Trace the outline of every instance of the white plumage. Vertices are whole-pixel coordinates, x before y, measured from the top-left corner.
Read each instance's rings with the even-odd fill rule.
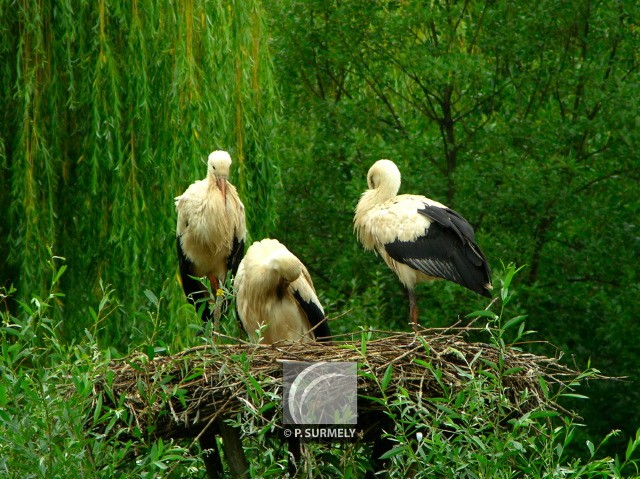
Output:
[[[213,151],[208,158],[208,169],[207,178],[192,183],[183,194],[175,198],[177,214],[177,246],[182,284],[185,294],[194,305],[206,298],[205,286],[191,277],[208,277],[215,291],[224,282],[228,271],[235,272],[243,255],[246,230],[244,206],[240,199],[234,186],[227,181],[231,165],[231,158],[226,151]],[[204,321],[211,319],[210,309],[204,306],[202,316]]]
[[[237,310],[242,325],[252,341],[260,340],[261,344],[270,344],[279,341],[300,341],[305,342],[330,336],[323,309],[318,299],[310,276],[304,264],[283,245],[279,241],[272,239],[265,239],[251,245],[240,265],[234,283]]]
[[[418,324],[418,310],[415,299],[414,289],[417,283],[439,279],[447,279],[485,296],[490,296],[491,283],[489,267],[483,253],[475,243],[473,228],[462,216],[440,203],[419,195],[398,195],[401,182],[401,175],[396,165],[391,160],[379,160],[369,170],[367,180],[369,189],[362,195],[356,208],[354,219],[354,230],[365,249],[376,251],[396,274],[408,290],[410,302],[410,317],[414,324]]]

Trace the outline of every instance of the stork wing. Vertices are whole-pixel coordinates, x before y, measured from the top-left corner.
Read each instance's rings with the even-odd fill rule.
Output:
[[[316,341],[327,341],[331,335],[328,323],[321,305],[315,293],[310,275],[303,265],[302,274],[297,280],[290,284],[291,291],[294,297],[304,312],[308,319],[315,337]]]
[[[407,265],[427,275],[452,281],[484,296],[491,297],[488,287],[490,283],[490,270],[485,257],[474,241],[474,231],[470,224],[456,212],[446,207],[425,204],[418,212],[432,221],[425,234],[409,241],[403,241],[397,240],[384,245],[385,250],[390,257],[399,262]]]
[[[228,205],[227,212],[231,216],[234,226],[233,239],[229,256],[227,259],[227,270],[231,272],[232,276],[236,275],[239,265],[245,254],[244,250],[246,234],[246,222],[244,205],[240,199],[236,189],[232,184],[228,183],[227,198]]]
[[[443,207],[425,204],[423,208],[418,210],[418,213],[436,222],[442,226],[453,231],[462,239],[466,239],[471,242],[474,242],[475,238],[474,230],[467,220],[455,211],[447,207]]]
[[[176,239],[179,267],[181,283],[185,294],[188,300],[197,310],[201,310],[201,317],[203,322],[211,320],[213,315],[206,301],[208,293],[204,285],[194,277],[195,275],[193,264],[186,256],[182,248],[180,236],[177,236]]]
[[[227,270],[230,271],[232,276],[235,276],[238,270],[240,263],[244,256],[244,239],[241,239],[236,236],[234,236],[230,254],[227,260]]]

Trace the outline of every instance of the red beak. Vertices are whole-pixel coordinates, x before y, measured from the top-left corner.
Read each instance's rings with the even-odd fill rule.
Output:
[[[226,188],[227,184],[225,178],[219,178],[217,181],[217,185],[219,188],[221,192],[224,201],[226,206]]]

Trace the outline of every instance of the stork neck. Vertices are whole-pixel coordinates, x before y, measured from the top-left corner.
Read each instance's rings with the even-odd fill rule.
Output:
[[[382,203],[396,196],[399,190],[399,186],[392,183],[386,183],[381,185],[377,188],[373,190],[370,190],[372,194],[372,199],[377,203]]]
[[[273,271],[277,273],[279,277],[280,277],[288,284],[294,281],[302,274],[302,270],[300,264],[291,257],[279,258],[281,257],[275,257],[273,264]]]

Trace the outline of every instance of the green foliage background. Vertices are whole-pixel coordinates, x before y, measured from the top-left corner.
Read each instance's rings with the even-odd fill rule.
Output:
[[[86,328],[94,332],[100,347],[126,352],[150,339],[180,347],[195,343],[196,316],[184,301],[176,275],[173,198],[205,173],[204,160],[212,149],[229,149],[234,160],[233,178],[247,207],[250,239],[277,236],[308,265],[336,332],[350,332],[362,326],[406,330],[406,298],[398,281],[374,255],[362,252],[351,231],[353,207],[364,188],[367,169],[378,158],[394,159],[404,174],[402,192],[422,193],[460,211],[476,228],[478,240],[496,272],[501,261],[526,265],[511,307],[528,317],[528,325],[582,366],[590,362],[605,374],[629,376],[629,381],[597,383],[587,392],[591,401],[574,404],[596,438],[618,428],[625,434],[609,443],[613,452],[640,426],[639,288],[639,123],[640,7],[633,2],[566,1],[489,2],[259,1],[18,1],[0,0],[0,286],[18,289],[8,307],[17,315],[19,304],[49,290],[51,254],[66,258],[67,271],[58,279],[52,309],[56,329],[68,343],[82,340]],[[439,284],[419,289],[423,325],[447,325],[486,302],[454,285]]]
[[[173,201],[194,179],[206,176],[206,156],[214,149],[229,149],[235,160],[235,178],[241,195],[256,205],[247,211],[252,235],[263,236],[272,231],[274,218],[273,183],[278,173],[272,150],[277,103],[264,31],[265,20],[256,2],[202,2],[100,1],[90,2],[20,2],[20,8],[4,1],[1,8],[2,104],[2,284],[14,284],[23,296],[47,288],[46,261],[49,257],[48,249],[67,259],[70,272],[59,285],[64,294],[64,330],[69,340],[77,336],[92,321],[87,309],[110,283],[123,308],[103,331],[105,343],[123,347],[133,339],[136,311],[146,288],[167,297],[174,307],[182,302],[175,278],[175,218]]]

